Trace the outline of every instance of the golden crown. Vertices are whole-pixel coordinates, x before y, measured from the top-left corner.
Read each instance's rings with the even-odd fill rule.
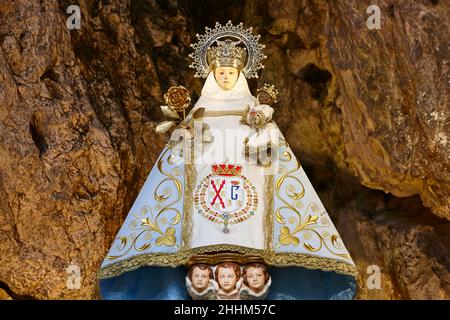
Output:
[[[217,22],[214,29],[207,27],[205,29],[205,34],[201,35],[197,34],[198,42],[191,45],[194,51],[188,56],[194,60],[189,67],[196,69],[195,77],[199,77],[206,78],[213,67],[222,66],[228,66],[239,67],[246,78],[258,77],[258,71],[263,68],[262,60],[267,58],[262,51],[265,46],[259,43],[260,35],[252,35],[252,28],[244,29],[243,24],[233,25],[229,20],[225,26]],[[245,49],[236,45],[242,43]],[[211,47],[214,43],[218,43],[216,47]],[[235,42],[229,39],[235,39]]]
[[[213,47],[209,47],[207,53],[207,60],[209,65],[212,70],[218,67],[234,67],[240,70],[244,67],[247,58],[247,54],[246,49],[238,46],[241,41],[233,41],[229,39],[223,41],[218,40],[215,42],[219,45]]]
[[[267,104],[270,105],[277,102],[277,97],[279,93],[278,91],[273,84],[271,85],[265,83],[264,86],[258,89],[258,95],[257,97],[259,102],[263,104]]]

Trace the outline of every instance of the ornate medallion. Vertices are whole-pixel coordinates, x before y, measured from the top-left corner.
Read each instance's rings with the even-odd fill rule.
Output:
[[[206,176],[196,188],[194,200],[196,212],[210,221],[224,225],[223,232],[228,234],[229,230],[229,225],[243,222],[253,216],[256,212],[258,201],[258,196],[255,187],[248,178],[241,174],[242,167],[238,165],[226,164],[213,164],[211,173]]]

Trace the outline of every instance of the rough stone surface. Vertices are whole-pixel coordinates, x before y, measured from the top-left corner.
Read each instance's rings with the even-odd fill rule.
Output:
[[[347,207],[339,210],[337,227],[341,232],[344,242],[352,255],[358,268],[359,274],[359,286],[358,299],[450,299],[450,249],[447,245],[450,241],[450,225],[420,206],[420,199],[416,197],[402,199],[387,197],[381,194],[366,194],[358,199],[350,201]],[[380,272],[380,287],[374,286],[374,267]],[[361,202],[372,205],[372,209],[361,210]]]
[[[12,300],[12,299],[4,290],[0,289],[0,300]]]
[[[449,255],[450,214],[449,141],[449,4],[445,1],[378,1],[382,16],[380,31],[366,28],[368,1],[342,0],[212,1],[124,1],[78,1],[82,13],[81,30],[68,30],[66,9],[73,1],[0,0],[0,284],[10,295],[0,290],[0,297],[49,299],[94,298],[96,272],[122,222],[167,138],[154,133],[155,125],[164,118],[159,109],[164,93],[172,83],[183,84],[192,90],[194,102],[200,92],[202,81],[194,78],[187,56],[196,34],[217,21],[242,21],[262,35],[268,57],[258,83],[275,83],[281,94],[274,118],[310,176],[360,270],[359,299],[450,299]],[[382,275],[380,290],[367,289],[367,268],[378,264]],[[69,289],[67,283],[71,278],[71,265],[79,266],[81,273],[81,289]],[[249,84],[254,90],[259,84],[253,79]]]

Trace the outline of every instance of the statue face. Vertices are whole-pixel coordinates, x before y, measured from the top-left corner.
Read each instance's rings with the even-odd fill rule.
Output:
[[[253,267],[249,267],[246,272],[246,279],[250,289],[257,291],[262,289],[264,287],[265,283],[265,277],[264,272],[262,268]]]
[[[233,268],[227,268],[221,267],[218,273],[218,281],[219,285],[225,292],[229,292],[233,290],[235,287],[238,279]]]
[[[204,290],[208,287],[210,276],[209,278],[209,273],[208,269],[202,270],[198,267],[194,267],[192,274],[191,281],[193,286],[196,290],[200,292]]]
[[[239,70],[233,67],[219,67],[214,70],[214,73],[215,79],[218,85],[224,90],[229,90],[233,88],[237,81],[239,74]]]

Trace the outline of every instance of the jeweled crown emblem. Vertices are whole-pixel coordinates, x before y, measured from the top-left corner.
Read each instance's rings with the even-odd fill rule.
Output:
[[[277,102],[277,97],[279,93],[278,91],[273,84],[271,85],[265,82],[264,86],[258,89],[258,94],[257,98],[260,103],[265,104],[272,105],[272,104]]]
[[[217,175],[226,176],[237,176],[241,175],[241,171],[242,167],[238,165],[226,164],[213,164],[212,167],[212,172]]]
[[[240,70],[244,67],[247,57],[247,53],[245,48],[238,46],[241,41],[233,41],[228,39],[223,41],[216,40],[217,46],[213,46],[208,48],[207,55],[207,59],[209,66],[213,69],[219,67],[234,67]]]

